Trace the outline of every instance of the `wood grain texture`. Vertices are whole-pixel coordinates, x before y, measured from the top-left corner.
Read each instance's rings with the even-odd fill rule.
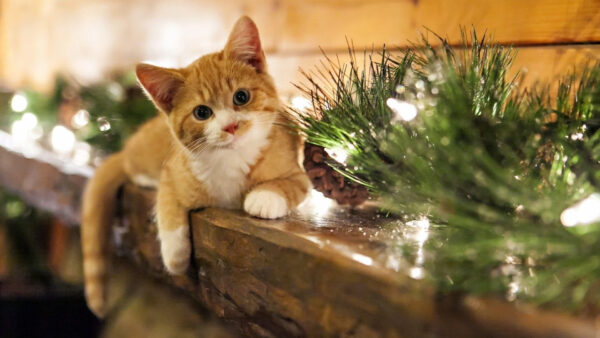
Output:
[[[341,336],[356,337],[483,337],[576,337],[593,336],[598,330],[594,323],[551,312],[543,312],[523,304],[518,307],[498,299],[439,295],[429,284],[411,279],[403,272],[392,269],[386,264],[390,256],[390,244],[385,237],[373,235],[386,228],[384,219],[374,219],[368,210],[351,213],[340,211],[329,216],[320,217],[296,215],[282,220],[268,221],[255,219],[238,212],[210,209],[195,212],[190,217],[193,240],[193,264],[187,276],[174,278],[166,275],[155,252],[146,249],[149,245],[159,249],[152,223],[138,223],[130,220],[143,219],[152,204],[154,192],[126,185],[123,197],[124,204],[122,220],[127,220],[121,231],[128,239],[121,251],[166,280],[185,290],[195,299],[225,320],[233,324],[245,335],[265,337]]]
[[[311,50],[320,45],[325,49],[346,49],[345,37],[350,38],[358,48],[368,48],[373,45],[377,48],[384,43],[393,46],[405,46],[407,40],[418,40],[420,32],[426,32],[426,28],[448,38],[451,43],[460,43],[460,26],[468,28],[472,26],[482,33],[486,30],[502,43],[523,44],[546,44],[600,41],[600,0],[532,0],[528,1],[514,0],[488,1],[456,0],[452,1],[438,0],[399,1],[377,0],[352,0],[348,1],[330,0],[312,0],[304,1],[282,0],[280,7],[282,27],[278,47],[282,51]]]
[[[564,46],[545,46],[516,48],[518,52],[510,75],[520,72],[525,74],[524,85],[530,85],[536,81],[548,82],[575,69],[579,69],[588,63],[600,60],[600,45],[568,45]],[[321,52],[301,55],[287,55],[275,54],[267,55],[269,70],[272,74],[280,91],[285,98],[299,94],[293,84],[305,83],[305,77],[300,73],[300,69],[311,72],[326,59]],[[333,53],[329,52],[327,56],[342,63],[348,62],[349,58],[346,52]],[[364,58],[359,51],[356,58],[359,65],[363,64]]]
[[[155,191],[126,185],[119,201],[118,221],[113,229],[114,249],[117,254],[127,257],[151,274],[178,288],[236,328],[242,335],[266,337],[338,336],[361,337],[482,337],[592,337],[600,330],[593,319],[577,318],[493,299],[437,294],[431,284],[409,278],[406,272],[407,262],[402,262],[396,238],[389,233],[394,221],[376,217],[368,210],[351,212],[336,208],[323,215],[306,210],[284,219],[271,221],[252,218],[240,212],[215,209],[198,210],[190,215],[193,248],[192,263],[187,276],[171,277],[166,274],[162,265],[153,214]],[[80,195],[85,181],[85,176],[64,173],[57,167],[0,147],[0,184],[25,198],[29,203],[72,220],[77,219]]]
[[[460,42],[460,26],[474,27],[481,33],[486,30],[502,43],[524,45],[600,43],[600,0],[503,0],[499,1],[439,0],[305,0],[236,0],[219,2],[208,0],[175,0],[166,2],[159,0],[65,0],[55,1],[33,0],[2,0],[0,15],[0,78],[11,87],[30,86],[49,91],[57,74],[67,74],[84,83],[102,80],[111,72],[132,69],[137,62],[146,61],[165,66],[183,66],[201,55],[221,49],[236,19],[243,14],[249,15],[257,22],[264,47],[270,56],[301,60],[317,55],[320,47],[329,52],[343,52],[346,48],[346,37],[352,40],[357,49],[379,47],[385,42],[391,47],[406,46],[408,40],[418,40],[419,32],[426,32],[426,27],[448,38],[452,44]],[[298,64],[287,63],[284,72],[294,72]]]

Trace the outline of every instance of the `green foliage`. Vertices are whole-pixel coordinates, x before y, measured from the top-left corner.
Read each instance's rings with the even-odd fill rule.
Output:
[[[134,74],[127,74],[112,81],[85,87],[80,87],[78,94],[82,100],[84,106],[90,113],[90,124],[86,131],[85,140],[94,146],[111,152],[121,149],[124,141],[136,130],[139,125],[156,114],[156,110],[151,102],[137,85]],[[110,129],[106,131],[101,131],[101,124],[110,124]]]
[[[156,110],[138,86],[133,72],[117,76],[104,82],[84,86],[62,78],[57,78],[53,91],[48,94],[27,90],[20,92],[27,98],[28,104],[26,111],[34,112],[47,135],[55,125],[61,123],[74,130],[78,138],[89,143],[98,149],[108,152],[114,152],[121,148],[124,140],[136,130],[139,125],[156,114]],[[5,103],[1,110],[0,125],[9,126],[15,121],[21,118],[22,113],[13,112],[10,108],[11,95],[3,94],[0,100]],[[89,113],[89,124],[82,128],[77,130],[70,125],[70,115],[80,109],[86,109]],[[111,128],[106,130],[102,126]]]
[[[28,206],[21,200],[15,196],[0,189],[0,230],[3,230],[8,248],[11,272],[15,274],[31,278],[43,282],[49,283],[52,279],[50,269],[45,260],[43,242],[48,228],[49,218],[44,214]]]
[[[332,65],[319,74],[328,74],[332,91],[326,91],[309,78],[311,84],[305,88],[314,103],[315,113],[298,115],[302,132],[307,136],[308,142],[326,147],[345,149],[349,155],[346,165],[336,167],[347,176],[366,185],[384,209],[393,213],[418,217],[425,215],[437,223],[436,231],[427,244],[432,255],[425,263],[429,277],[444,291],[464,291],[472,293],[497,293],[571,309],[600,305],[597,289],[600,277],[600,226],[596,224],[568,228],[561,224],[561,212],[599,189],[600,137],[598,116],[600,104],[600,64],[592,64],[582,71],[570,74],[560,81],[556,93],[551,92],[549,85],[524,88],[520,86],[520,76],[508,77],[515,54],[512,49],[488,43],[473,33],[463,48],[455,49],[439,38],[440,47],[434,47],[425,40],[399,55],[392,56],[383,49],[376,61],[370,58],[365,68],[359,69],[354,61],[347,65]],[[391,97],[418,108],[418,117],[409,121],[401,120],[385,103]]]

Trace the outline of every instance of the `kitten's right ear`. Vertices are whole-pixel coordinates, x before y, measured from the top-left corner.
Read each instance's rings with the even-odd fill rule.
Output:
[[[173,69],[163,68],[147,64],[138,64],[136,67],[136,74],[139,82],[158,108],[166,113],[170,113],[173,107],[173,100],[179,88],[183,85],[184,81],[183,77],[177,70]]]

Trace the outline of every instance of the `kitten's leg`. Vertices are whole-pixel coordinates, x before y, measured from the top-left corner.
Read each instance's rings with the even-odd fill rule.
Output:
[[[249,214],[258,217],[272,219],[282,217],[288,214],[290,210],[295,207],[304,200],[311,186],[307,176],[303,172],[299,172],[290,176],[263,182],[252,188],[246,196],[244,202],[244,210]]]
[[[157,214],[158,228],[158,235],[160,242],[161,252],[164,265],[171,274],[178,275],[183,274],[188,268],[191,252],[191,247],[189,229],[188,210],[178,202],[170,184],[161,179],[158,191],[156,210]]]

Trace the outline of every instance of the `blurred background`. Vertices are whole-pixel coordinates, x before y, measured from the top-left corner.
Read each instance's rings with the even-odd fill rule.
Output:
[[[227,327],[179,295],[164,289],[129,268],[120,266],[122,293],[130,294],[120,312],[101,324],[86,309],[81,290],[81,265],[76,208],[84,179],[103,156],[117,149],[138,124],[154,114],[154,109],[137,88],[132,70],[136,63],[143,62],[172,67],[184,66],[199,56],[222,48],[235,21],[240,15],[248,15],[258,24],[269,68],[285,101],[301,108],[308,103],[294,85],[304,80],[299,68],[309,70],[324,60],[324,54],[335,60],[348,61],[348,42],[357,52],[360,61],[362,50],[380,50],[383,43],[393,52],[420,40],[420,33],[432,38],[436,32],[454,45],[461,44],[461,27],[474,27],[482,36],[485,31],[499,43],[517,47],[519,52],[513,72],[526,72],[525,81],[547,80],[600,55],[600,0],[502,0],[498,1],[442,0],[169,0],[0,0],[0,131],[0,148],[57,164],[82,178],[66,185],[45,168],[29,168],[4,153],[0,155],[0,331],[0,337],[35,336],[168,336],[169,328],[158,327],[164,323],[179,328],[177,336],[229,336]],[[36,181],[24,181],[20,174],[27,170],[37,172]],[[32,204],[52,212],[38,211]]]
[[[527,68],[532,77],[550,76],[576,64],[588,53],[597,54],[598,46],[580,46],[584,43],[597,42],[600,38],[596,25],[599,14],[600,4],[595,0],[553,1],[532,0],[528,1],[506,0],[498,1],[384,0],[309,0],[305,1],[283,0],[232,0],[228,1],[192,0],[161,1],[157,0],[3,0],[1,4],[0,39],[2,54],[0,58],[0,76],[9,87],[29,86],[47,90],[53,85],[56,74],[68,74],[85,83],[102,80],[113,71],[130,70],[136,62],[147,61],[166,66],[183,66],[203,54],[221,49],[235,20],[244,13],[254,19],[259,28],[271,71],[283,93],[292,90],[291,82],[301,79],[298,67],[309,68],[321,59],[321,48],[327,53],[345,55],[348,38],[356,49],[378,49],[384,42],[392,49],[406,46],[409,40],[418,41],[420,33],[435,32],[455,44],[460,42],[460,27],[475,27],[480,34],[486,31],[499,42],[521,47],[518,65]]]

